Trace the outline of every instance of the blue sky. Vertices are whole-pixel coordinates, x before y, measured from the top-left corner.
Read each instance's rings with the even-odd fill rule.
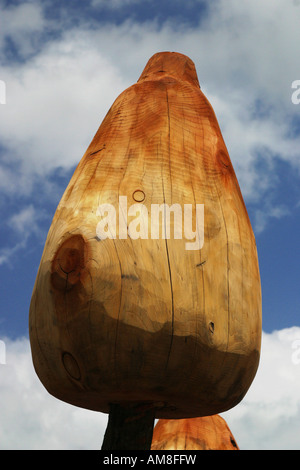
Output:
[[[0,104],[0,208],[1,214],[0,237],[0,339],[6,338],[7,344],[17,345],[21,338],[28,339],[28,310],[34,282],[48,230],[56,208],[73,172],[114,99],[127,87],[136,82],[148,59],[156,52],[167,50],[180,52],[187,55],[194,61],[202,90],[214,108],[238,178],[255,234],[259,256],[263,301],[263,328],[267,343],[277,340],[279,350],[284,344],[289,351],[300,330],[300,254],[299,245],[300,221],[300,106],[292,103],[292,82],[300,79],[299,53],[300,35],[300,2],[296,0],[225,0],[206,1],[202,0],[171,1],[129,0],[47,1],[33,0],[29,1],[0,1],[0,79],[6,83],[6,104]],[[292,380],[298,380],[300,369],[294,366],[291,373]]]

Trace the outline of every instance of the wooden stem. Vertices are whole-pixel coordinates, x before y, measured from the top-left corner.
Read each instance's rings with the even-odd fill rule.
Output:
[[[155,407],[145,407],[141,404],[129,405],[112,404],[110,407],[109,418],[101,450],[150,450],[152,441],[155,416]]]

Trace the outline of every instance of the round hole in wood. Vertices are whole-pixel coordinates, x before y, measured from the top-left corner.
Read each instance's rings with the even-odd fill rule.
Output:
[[[145,193],[142,190],[138,189],[139,190],[135,190],[132,196],[133,198],[136,202],[140,202],[144,201],[145,197]]]
[[[81,376],[79,366],[76,360],[70,353],[66,352],[65,351],[62,355],[62,360],[64,367],[67,372],[72,378],[76,380],[80,380]]]

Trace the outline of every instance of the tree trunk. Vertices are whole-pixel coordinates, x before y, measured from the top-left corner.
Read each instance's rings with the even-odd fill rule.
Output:
[[[139,404],[129,405],[112,404],[110,407],[109,419],[102,446],[102,450],[150,450],[152,441],[155,416],[155,408],[139,406]]]

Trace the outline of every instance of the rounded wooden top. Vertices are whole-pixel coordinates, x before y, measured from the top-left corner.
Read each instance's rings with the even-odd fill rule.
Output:
[[[162,79],[170,78],[172,77],[177,80],[186,81],[195,86],[200,87],[194,62],[190,58],[183,54],[175,52],[160,52],[153,55],[148,61],[138,81],[150,80],[153,79],[157,80],[160,75]]]

